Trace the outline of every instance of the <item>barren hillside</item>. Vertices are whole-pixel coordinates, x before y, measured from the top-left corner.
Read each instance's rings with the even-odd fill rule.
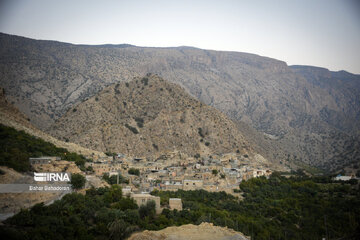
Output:
[[[77,143],[82,146],[106,152],[119,152],[135,156],[155,156],[169,151],[178,150],[191,156],[198,154],[237,152],[250,155],[253,151],[242,135],[237,129],[235,124],[219,111],[202,103],[189,95],[180,86],[162,79],[156,75],[148,75],[143,78],[136,78],[129,82],[111,85],[93,97],[75,106],[71,109],[53,125],[50,132],[55,136],[61,139]]]

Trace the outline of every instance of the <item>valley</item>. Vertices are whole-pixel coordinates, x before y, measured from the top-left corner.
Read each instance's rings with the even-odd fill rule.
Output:
[[[174,237],[190,234],[203,229],[202,237],[213,232],[225,239],[248,239],[245,235],[261,239],[309,239],[313,236],[322,237],[328,225],[321,220],[326,216],[332,227],[326,234],[336,237],[345,236],[356,239],[358,227],[358,180],[360,176],[360,76],[343,71],[333,72],[323,68],[308,66],[288,66],[285,62],[248,53],[205,50],[191,47],[153,48],[128,45],[77,45],[52,41],[36,40],[0,33],[0,131],[1,135],[0,178],[2,184],[33,183],[33,172],[69,172],[79,179],[78,185],[71,181],[72,193],[1,193],[0,200],[2,223],[0,232],[21,238],[27,234],[34,238],[44,235],[56,238],[50,230],[41,227],[35,218],[58,223],[54,229],[67,238],[123,239],[138,231],[150,230],[132,235],[130,239]],[[177,231],[174,236],[168,231]]]

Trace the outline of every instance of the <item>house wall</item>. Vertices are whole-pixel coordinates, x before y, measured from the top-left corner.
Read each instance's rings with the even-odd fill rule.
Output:
[[[169,201],[169,205],[171,210],[177,209],[179,211],[183,210],[182,209],[182,202],[180,198],[170,198]]]
[[[199,189],[203,187],[203,180],[184,180],[183,183],[183,190],[194,190]]]

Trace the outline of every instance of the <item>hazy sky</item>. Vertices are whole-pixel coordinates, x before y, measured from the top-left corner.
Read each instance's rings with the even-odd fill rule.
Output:
[[[343,69],[355,73],[360,73],[360,0],[301,0],[297,1],[283,0],[265,0],[237,1],[233,0],[205,1],[188,1],[184,0],[178,1],[167,0],[161,1],[154,0],[140,1],[133,0],[119,1],[87,1],[23,0],[0,1],[0,32],[24,36],[37,39],[55,40],[79,44],[127,43],[140,46],[151,46],[162,47],[187,45],[207,49],[239,51],[253,53],[286,61],[290,65],[298,64],[320,66],[335,70]]]

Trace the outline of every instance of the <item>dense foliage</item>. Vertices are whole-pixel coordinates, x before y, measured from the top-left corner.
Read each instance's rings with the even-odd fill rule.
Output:
[[[0,227],[0,234],[8,239],[124,239],[132,232],[145,229],[158,230],[171,225],[179,225],[191,223],[212,222],[217,225],[227,226],[250,236],[254,239],[320,239],[324,237],[328,239],[359,239],[360,209],[360,202],[358,186],[345,183],[332,183],[328,178],[285,178],[275,174],[269,179],[263,178],[255,178],[242,183],[241,188],[244,192],[244,200],[240,201],[237,197],[222,192],[212,193],[202,190],[169,192],[156,191],[152,194],[160,196],[162,205],[167,205],[169,197],[177,197],[182,198],[184,211],[164,209],[160,215],[155,215],[155,202],[149,202],[144,206],[138,207],[133,199],[122,196],[121,188],[117,185],[113,185],[109,188],[89,189],[85,196],[77,193],[69,194],[62,199],[49,206],[38,204],[28,210],[23,210],[18,214],[6,221],[4,226]]]
[[[37,138],[28,134],[23,131],[18,131],[13,128],[4,126],[5,125],[0,124],[0,165],[7,166],[21,172],[29,171],[31,167],[29,161],[29,157],[54,156],[58,156],[65,160],[73,161],[83,170],[85,170],[84,165],[87,159],[83,156],[75,153],[69,153],[66,149],[57,147],[53,144],[45,141],[39,138]]]
[[[198,216],[190,220],[198,224],[202,221],[208,221],[221,226],[227,226],[250,236],[254,239],[323,239],[337,239],[345,237],[347,239],[359,239],[360,235],[356,235],[360,230],[360,196],[358,187],[351,182],[345,183],[333,183],[330,178],[308,178],[304,177],[286,178],[274,173],[270,179],[256,178],[241,183],[240,187],[244,194],[244,201],[238,201],[235,197],[222,193],[211,193],[204,191],[153,192],[153,194],[160,196],[162,204],[166,204],[169,198],[177,197],[182,199],[184,209],[189,209],[192,216]]]

